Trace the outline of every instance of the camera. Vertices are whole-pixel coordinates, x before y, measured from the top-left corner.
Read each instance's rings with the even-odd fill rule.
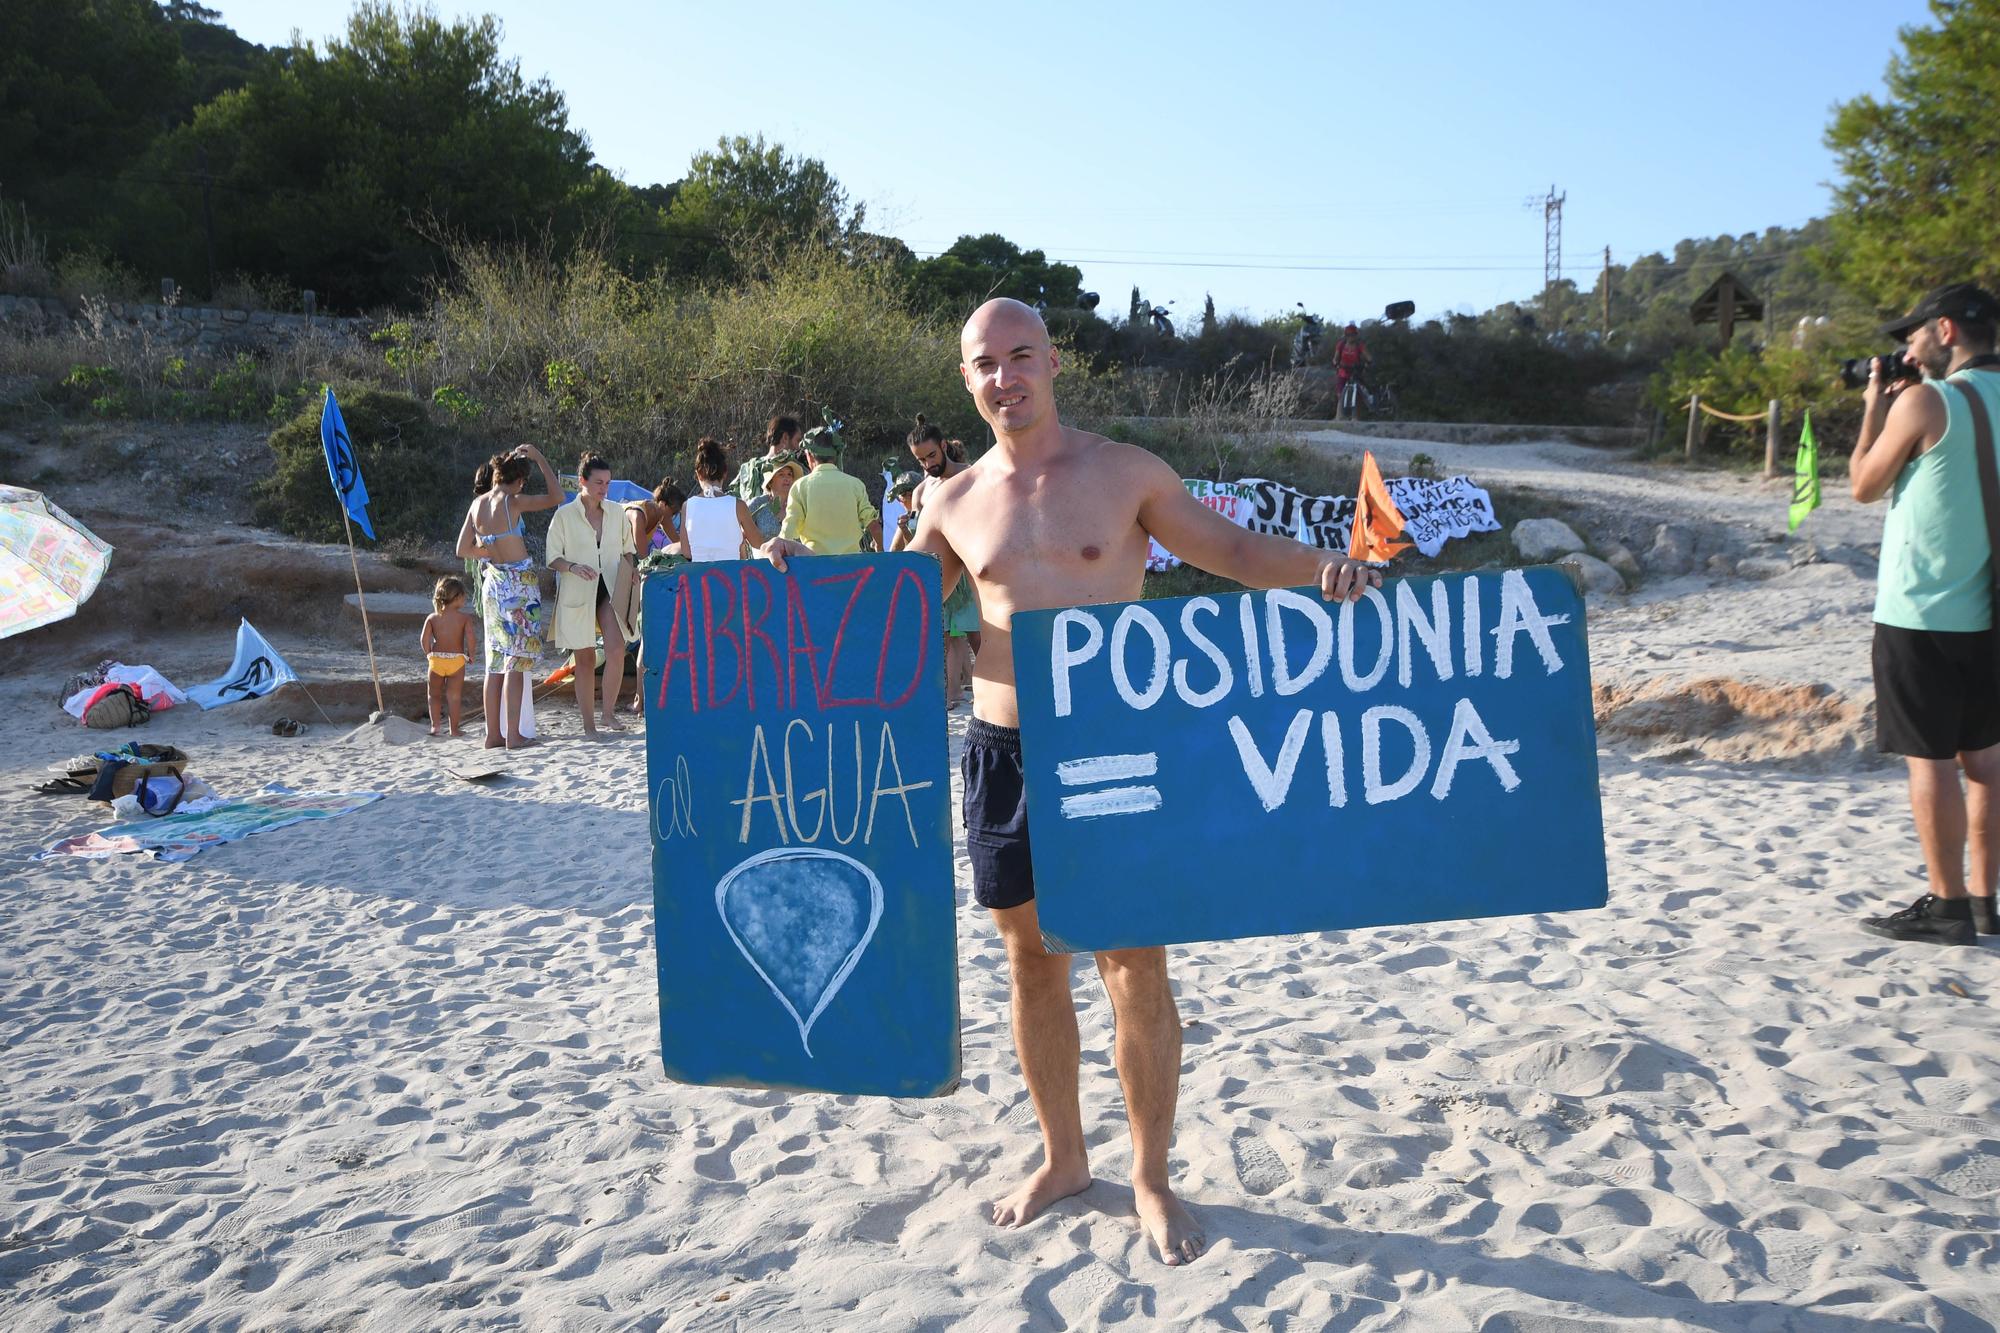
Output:
[[[1900,380],[1915,381],[1922,379],[1922,369],[1908,357],[1906,349],[1898,348],[1885,358],[1885,382],[1893,383]],[[1873,357],[1847,358],[1840,363],[1838,373],[1841,384],[1847,389],[1859,389],[1867,384]]]

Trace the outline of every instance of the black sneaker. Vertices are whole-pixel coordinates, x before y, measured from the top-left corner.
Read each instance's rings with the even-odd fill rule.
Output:
[[[1983,935],[2000,934],[2000,907],[1996,907],[1996,898],[1990,895],[1985,897],[1975,896],[1970,898],[1972,919],[1977,933]]]
[[[1893,940],[1952,945],[1975,945],[1976,936],[1969,906],[1962,900],[1944,900],[1927,893],[1909,907],[1887,916],[1863,919],[1862,928],[1872,934]]]

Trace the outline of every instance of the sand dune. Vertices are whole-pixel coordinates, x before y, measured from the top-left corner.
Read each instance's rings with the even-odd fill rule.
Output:
[[[1036,1154],[1035,1122],[1010,1048],[1002,954],[989,924],[967,909],[960,924],[965,1086],[942,1101],[905,1102],[678,1088],[658,1068],[642,739],[584,746],[567,705],[544,709],[551,745],[515,759],[503,784],[474,788],[441,773],[471,742],[344,743],[341,725],[280,741],[234,710],[165,713],[140,738],[178,743],[225,792],[269,782],[392,794],[360,812],[223,847],[186,863],[31,861],[38,847],[91,825],[74,802],[19,794],[41,765],[87,746],[34,679],[3,681],[10,801],[0,861],[0,1323],[9,1328],[1044,1328],[1104,1326],[1522,1330],[1991,1328],[2000,1315],[2000,1036],[1992,1020],[2000,950],[1895,946],[1858,932],[1851,918],[1922,889],[1899,773],[1868,755],[1867,569],[1828,559],[1759,582],[1688,575],[1592,607],[1593,665],[1607,722],[1601,765],[1613,886],[1608,911],[1192,946],[1172,951],[1188,1045],[1174,1164],[1214,1246],[1195,1266],[1168,1272],[1136,1235],[1103,988],[1080,967],[1085,1113],[1099,1183],[1022,1231],[995,1231],[984,1211]],[[1509,445],[1477,465],[1521,484],[1582,485],[1605,505],[1697,510],[1759,539],[1783,495],[1732,479],[1651,473],[1575,451]],[[1873,517],[1835,499],[1820,539],[1859,547]],[[213,643],[174,639],[156,665],[198,679]],[[353,651],[323,644],[294,659],[307,674],[352,670]]]

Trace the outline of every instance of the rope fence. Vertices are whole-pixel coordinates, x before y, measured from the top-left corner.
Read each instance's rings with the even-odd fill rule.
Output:
[[[1706,415],[1731,422],[1744,423],[1766,420],[1768,413],[1768,409],[1746,414],[1734,414],[1722,412],[1700,401],[1697,395],[1690,398],[1690,406],[1697,408]]]
[[[1685,455],[1690,463],[1695,459],[1702,435],[1702,419],[1704,415],[1733,423],[1752,423],[1761,419],[1766,423],[1765,478],[1777,476],[1778,439],[1782,417],[1781,403],[1776,399],[1770,399],[1764,412],[1740,414],[1722,412],[1702,402],[1698,393],[1691,393],[1687,406],[1688,416]]]

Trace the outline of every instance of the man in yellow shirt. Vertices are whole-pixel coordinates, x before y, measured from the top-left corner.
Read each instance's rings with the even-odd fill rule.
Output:
[[[869,501],[864,483],[841,470],[838,461],[842,446],[840,435],[824,427],[816,427],[805,435],[804,446],[813,459],[813,471],[793,484],[780,536],[788,540],[801,542],[815,554],[831,555],[861,552],[864,536],[871,550],[881,548],[881,526],[878,511]]]

